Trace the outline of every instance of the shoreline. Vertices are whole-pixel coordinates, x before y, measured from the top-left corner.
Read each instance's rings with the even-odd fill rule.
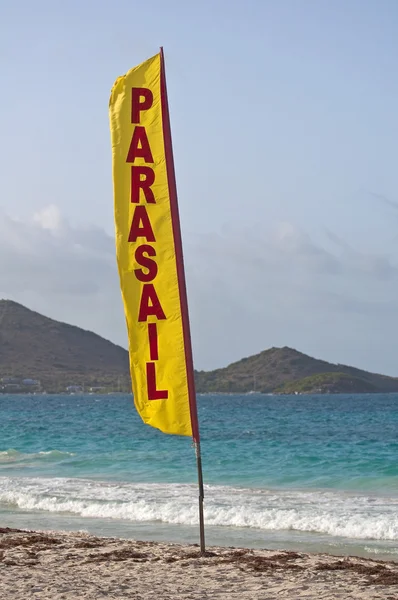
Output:
[[[199,546],[181,544],[106,538],[78,532],[34,531],[2,527],[0,531],[0,588],[6,600],[20,600],[32,597],[49,600],[95,599],[105,597],[114,600],[129,598],[140,600],[158,599],[163,600],[179,599],[184,600],[224,599],[257,600],[269,598],[306,599],[358,598],[394,600],[398,599],[398,562],[356,557],[346,557],[279,550],[258,550],[217,546],[209,547],[205,557],[200,557]]]

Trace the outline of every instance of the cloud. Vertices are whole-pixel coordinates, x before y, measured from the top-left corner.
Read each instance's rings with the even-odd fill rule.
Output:
[[[54,318],[66,321],[98,332],[108,338],[125,345],[126,338],[115,259],[114,240],[103,230],[89,226],[85,227],[73,227],[62,216],[56,206],[52,205],[24,220],[12,217],[0,212],[0,296],[13,299]]]
[[[360,252],[354,248],[341,237],[325,228],[327,238],[339,252],[339,260],[342,267],[347,274],[358,275],[368,275],[372,278],[381,279],[388,279],[397,277],[398,271],[397,266],[389,256],[385,254],[370,252]]]
[[[358,347],[376,343],[382,333],[394,343],[391,333],[391,318],[395,320],[394,299],[398,293],[397,266],[390,257],[370,252],[364,253],[354,249],[341,237],[330,232],[319,241],[291,223],[281,223],[267,230],[230,231],[218,234],[191,237],[187,244],[188,279],[195,351],[198,362],[207,366],[220,365],[275,345],[288,345],[330,360],[357,364]],[[360,365],[383,371],[376,360]]]
[[[395,342],[394,329],[398,324],[395,314],[395,300],[398,296],[397,267],[393,257],[372,252],[361,252],[337,234],[328,230],[311,235],[293,223],[283,222],[261,229],[226,229],[219,233],[183,235],[195,364],[199,368],[215,368],[273,345],[288,345],[323,358],[384,371],[395,368],[395,362],[382,359],[382,354],[374,348],[377,343],[391,348],[392,357]],[[121,345],[128,345],[117,272],[113,237],[98,227],[71,225],[54,204],[26,218],[19,219],[0,212],[0,297],[11,298],[49,316],[92,330]],[[368,348],[363,357],[357,348]]]
[[[62,217],[57,207],[53,205],[33,215],[31,219],[24,221],[0,214],[0,284],[3,290],[41,292],[50,294],[83,295],[96,293],[115,279],[114,256],[114,242],[104,231],[93,228],[73,228]]]
[[[398,202],[395,201],[382,194],[371,192],[370,195],[374,198],[387,205],[395,210],[398,210]]]

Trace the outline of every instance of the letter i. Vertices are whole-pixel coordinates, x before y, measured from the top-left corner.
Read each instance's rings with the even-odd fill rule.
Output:
[[[149,323],[148,326],[148,334],[150,350],[150,360],[153,361],[158,360],[159,356],[158,355],[158,342],[157,327],[156,323]]]

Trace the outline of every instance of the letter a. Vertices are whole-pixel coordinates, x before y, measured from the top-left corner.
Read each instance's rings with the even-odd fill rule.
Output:
[[[138,237],[145,237],[147,242],[154,242],[156,241],[147,211],[145,205],[140,205],[135,208],[132,220],[132,222],[128,239],[129,242],[136,242]]]
[[[140,304],[138,320],[139,322],[143,322],[147,321],[148,316],[154,315],[158,320],[162,320],[167,319],[161,305],[153,284],[148,283],[143,286],[141,299]]]

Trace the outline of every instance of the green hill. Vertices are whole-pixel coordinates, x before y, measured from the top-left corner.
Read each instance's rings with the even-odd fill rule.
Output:
[[[49,391],[64,391],[68,385],[79,385],[101,387],[106,391],[131,391],[128,367],[128,354],[126,350],[89,331],[50,319],[19,304],[8,300],[0,300],[0,378],[17,379],[31,378],[40,381],[40,388]],[[244,393],[252,391],[283,393],[339,393],[398,392],[398,379],[371,373],[351,367],[327,362],[313,358],[290,348],[285,347],[270,349],[244,359],[217,370],[195,372],[197,392],[237,392]],[[12,382],[6,391],[19,388]]]
[[[296,393],[305,394],[334,393],[373,393],[378,391],[378,388],[368,381],[360,378],[351,376],[347,374],[336,372],[338,373],[324,373],[317,375],[306,377],[297,381],[286,383],[276,390],[277,393],[286,394],[292,394]]]
[[[59,391],[70,385],[102,386],[115,388],[119,386],[127,391],[130,387],[128,375],[128,354],[126,350],[89,331],[48,318],[28,309],[17,303],[6,300],[0,300],[0,378],[30,378],[40,380],[41,388],[50,391]]]
[[[301,392],[310,393],[325,393],[332,392],[336,393],[393,392],[398,391],[398,379],[371,373],[351,367],[338,364],[337,365],[313,358],[288,347],[273,348],[231,364],[225,368],[219,369],[209,372],[200,371],[196,375],[197,387],[198,391],[207,392],[246,392],[251,391],[287,393]]]

